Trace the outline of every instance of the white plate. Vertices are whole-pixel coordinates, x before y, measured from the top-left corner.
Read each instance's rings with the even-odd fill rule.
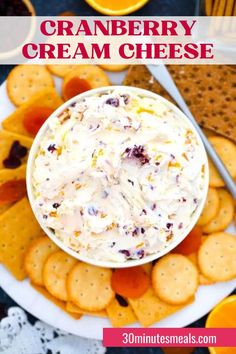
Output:
[[[30,286],[28,279],[22,282],[16,281],[12,275],[0,264],[0,284],[4,291],[16,302],[30,313],[41,320],[53,326],[77,335],[84,337],[98,339],[102,339],[103,327],[110,327],[110,322],[106,319],[88,316],[84,316],[79,320],[75,320],[45,298]],[[190,305],[152,326],[154,327],[184,327],[195,321],[206,314],[220,301],[234,290],[236,286],[236,279],[228,282],[219,283],[209,286],[200,286],[196,294],[196,300]],[[0,122],[15,109],[15,108],[8,99],[5,82],[0,88]],[[120,84],[124,78],[125,72],[121,73],[113,73],[109,75],[113,84]],[[55,80],[57,88],[60,92],[61,80],[57,78]],[[236,230],[234,224],[227,230],[236,235]],[[139,324],[135,324],[131,327],[140,327]]]

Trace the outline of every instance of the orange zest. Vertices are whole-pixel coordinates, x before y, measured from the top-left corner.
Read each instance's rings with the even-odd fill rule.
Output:
[[[150,283],[150,279],[145,271],[141,266],[137,266],[137,267],[117,269],[113,272],[111,282],[112,289],[119,295],[129,298],[138,298],[142,296],[146,292],[149,287]]]
[[[52,108],[46,107],[30,107],[26,112],[23,120],[23,124],[28,133],[33,134],[31,135],[35,136],[43,124],[53,112],[54,111]]]
[[[66,83],[63,91],[63,95],[65,99],[65,100],[69,100],[71,98],[77,95],[86,91],[90,90],[91,88],[90,84],[84,79],[82,79],[78,77],[73,77]]]
[[[4,183],[0,185],[0,205],[5,205],[5,204],[14,202],[18,201],[24,197],[27,194],[26,189],[26,183],[25,179],[21,179],[17,180],[11,180]]]
[[[202,236],[202,230],[199,226],[195,226],[192,230],[182,242],[175,248],[174,248],[173,252],[182,254],[183,255],[188,255],[197,251],[199,248],[201,244]]]
[[[208,316],[206,323],[206,328],[235,328],[236,310],[236,295],[232,295],[223,300],[223,301],[216,306]],[[224,348],[226,347],[210,347],[209,350],[211,354],[230,354],[236,352],[236,348],[230,347]]]

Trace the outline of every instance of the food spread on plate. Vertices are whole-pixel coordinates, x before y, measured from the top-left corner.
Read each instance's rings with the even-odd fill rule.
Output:
[[[74,104],[49,122],[48,127],[40,143],[33,167],[32,178],[35,210],[45,226],[53,230],[55,234],[64,244],[82,255],[98,260],[120,262],[130,259],[139,259],[159,251],[180,237],[191,222],[193,216],[203,198],[205,175],[204,171],[205,155],[202,147],[188,123],[166,103],[154,98],[142,96],[128,89],[118,90],[88,96]]]
[[[44,121],[46,108],[56,109],[63,101],[53,87],[41,88],[51,81],[45,73],[46,68],[33,67],[21,66],[10,78],[8,85],[9,98],[20,107],[3,121],[4,130],[0,131],[0,261],[18,281],[30,278],[30,283],[37,291],[76,319],[84,315],[103,317],[108,317],[113,327],[124,326],[139,321],[142,326],[149,326],[178,311],[192,302],[199,285],[207,285],[236,278],[236,237],[224,231],[236,217],[234,200],[224,188],[224,183],[211,167],[210,172],[210,187],[204,209],[199,219],[199,223],[173,251],[159,260],[154,264],[148,263],[143,266],[113,270],[90,265],[78,261],[62,251],[45,235],[35,218],[25,193],[25,172],[28,153],[35,132]],[[235,160],[235,143],[213,132],[212,143],[235,179],[236,173],[231,162]],[[27,87],[33,69],[33,76],[42,71],[44,74],[39,81],[33,81],[34,93],[32,97]],[[89,65],[82,71],[75,71],[75,77],[82,75],[81,79],[86,79],[91,88]],[[55,70],[65,79],[68,74],[64,67],[58,66]],[[75,81],[71,81],[72,71],[66,80],[74,91],[78,90]],[[140,164],[141,169],[148,167],[148,162],[142,165],[136,156],[132,161]],[[96,67],[91,66],[93,81]],[[18,80],[22,73],[27,80]],[[195,66],[200,74],[203,67]],[[29,121],[34,129],[27,129]],[[32,112],[37,108],[35,120]],[[70,114],[77,114],[72,112],[78,108],[73,107]],[[50,158],[56,152],[48,152]],[[218,71],[218,66],[214,66],[214,70]],[[13,87],[17,81],[17,90]],[[119,133],[121,128],[119,124],[117,128]],[[115,107],[107,105],[110,110]],[[129,183],[129,191],[133,184]],[[40,118],[39,110],[43,113]],[[99,154],[98,159],[103,159]]]

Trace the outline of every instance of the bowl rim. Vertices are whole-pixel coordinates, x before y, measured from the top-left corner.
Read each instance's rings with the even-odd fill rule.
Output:
[[[26,37],[23,42],[23,43],[19,45],[15,48],[5,52],[1,52],[0,55],[0,59],[2,60],[11,58],[19,54],[24,44],[31,42],[35,33],[36,27],[36,20],[37,22],[35,8],[30,0],[22,0],[22,4],[23,2],[31,14],[31,15],[26,17],[30,18],[30,27]]]
[[[34,214],[38,222],[45,233],[59,248],[73,257],[81,261],[97,266],[109,268],[125,268],[142,265],[153,261],[163,256],[171,251],[180,243],[181,243],[196,224],[204,207],[209,187],[209,169],[207,156],[205,148],[199,134],[187,116],[176,106],[171,102],[159,95],[150,91],[136,87],[119,85],[112,86],[107,86],[89,90],[74,97],[64,103],[54,111],[40,129],[33,141],[28,157],[26,173],[26,180],[27,192],[30,204]],[[121,90],[128,93],[133,92],[144,97],[148,97],[153,98],[162,102],[169,107],[185,121],[190,126],[196,137],[204,155],[205,176],[204,177],[203,196],[201,202],[195,212],[189,225],[183,231],[183,235],[168,245],[158,252],[137,260],[128,260],[124,262],[106,261],[98,260],[81,255],[67,246],[47,227],[43,223],[40,218],[40,216],[35,206],[34,199],[33,190],[31,181],[33,168],[33,164],[35,160],[35,156],[37,152],[42,138],[48,128],[48,122],[60,114],[67,108],[78,102],[84,98],[92,95],[101,94],[110,91],[114,91],[116,90]]]

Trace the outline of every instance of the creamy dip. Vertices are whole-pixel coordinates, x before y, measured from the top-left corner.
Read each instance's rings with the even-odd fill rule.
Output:
[[[181,236],[191,220],[203,197],[205,156],[196,136],[182,116],[173,111],[168,104],[157,99],[138,95],[124,86],[123,92],[119,89],[100,94],[94,94],[82,99],[58,116],[49,120],[47,130],[41,141],[35,160],[32,179],[36,210],[43,224],[54,231],[55,235],[67,246],[84,256],[99,260],[121,262],[131,259],[139,259],[159,251]]]

